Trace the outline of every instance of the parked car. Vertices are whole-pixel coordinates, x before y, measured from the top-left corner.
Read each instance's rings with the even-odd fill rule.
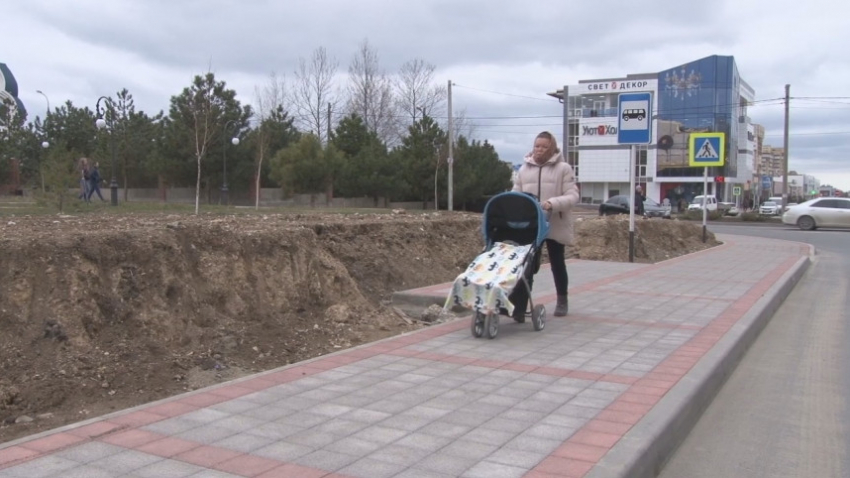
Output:
[[[629,214],[630,202],[629,196],[621,195],[611,197],[599,206],[599,215]],[[651,199],[647,198],[644,202],[644,217],[658,217],[670,219],[671,215],[671,207],[666,207]]]
[[[720,210],[725,214],[732,208],[733,204],[731,203],[727,203],[719,202],[715,196],[704,196],[700,195],[694,197],[688,207],[687,211],[702,211],[704,201],[706,209],[710,212]]]
[[[688,211],[702,210],[704,205],[708,211],[713,211],[717,210],[717,200],[715,196],[704,196],[700,195],[694,197],[688,207]]]
[[[777,203],[773,201],[765,201],[759,208],[759,215],[766,215],[770,216],[779,215],[781,207],[781,204]]]
[[[782,217],[782,223],[790,225],[795,225],[804,230],[813,230],[819,227],[850,227],[850,198],[827,197],[829,198],[817,198],[789,207]]]

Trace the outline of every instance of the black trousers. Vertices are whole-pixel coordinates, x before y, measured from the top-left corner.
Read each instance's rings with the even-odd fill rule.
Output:
[[[565,261],[565,246],[557,241],[546,239],[545,243],[553,276],[556,294],[566,296],[568,287],[568,276]],[[528,288],[526,288],[525,282],[521,281],[515,286],[509,297],[510,302],[518,309],[524,312],[527,310],[529,298],[533,282],[533,276],[539,271],[541,260],[541,250],[538,250],[535,256],[532,260],[532,265],[526,268],[524,275],[528,284]]]

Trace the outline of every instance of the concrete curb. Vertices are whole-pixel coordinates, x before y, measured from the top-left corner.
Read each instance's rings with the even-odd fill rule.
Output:
[[[586,478],[635,477],[657,477],[663,466],[690,432],[752,344],[811,264],[810,257],[801,257],[759,300],[677,384],[609,451],[586,476]],[[810,250],[810,256],[814,254],[813,246]]]

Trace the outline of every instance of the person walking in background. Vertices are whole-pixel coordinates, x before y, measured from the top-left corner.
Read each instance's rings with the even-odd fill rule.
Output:
[[[79,167],[81,176],[80,179],[80,183],[81,191],[78,198],[88,202],[90,194],[89,193],[89,189],[90,173],[87,158],[80,158],[79,163]]]
[[[639,184],[635,187],[634,198],[634,209],[635,215],[642,216],[645,214],[644,202],[646,199],[643,193],[642,188]]]
[[[512,191],[535,194],[541,204],[541,208],[549,213],[550,228],[545,242],[553,275],[557,298],[554,316],[565,316],[568,312],[568,277],[565,259],[565,246],[573,243],[573,226],[572,209],[579,201],[579,194],[573,169],[565,160],[557,145],[556,139],[550,132],[544,131],[536,136],[532,151],[525,156],[523,164],[517,172]],[[529,290],[522,286],[517,286],[514,291],[516,297],[509,298],[515,307],[514,319],[519,321],[519,317],[523,317],[527,306]]]
[[[90,169],[89,185],[89,189],[87,199],[87,201],[90,201],[93,194],[96,192],[101,201],[106,201],[102,196],[101,191],[99,186],[101,181],[101,177],[99,171],[99,163],[95,162],[94,166]]]

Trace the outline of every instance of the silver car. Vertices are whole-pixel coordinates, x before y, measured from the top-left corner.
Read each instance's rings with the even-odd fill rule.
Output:
[[[813,199],[791,207],[782,215],[782,223],[797,226],[803,230],[813,230],[819,227],[850,227],[850,198],[830,197]]]

